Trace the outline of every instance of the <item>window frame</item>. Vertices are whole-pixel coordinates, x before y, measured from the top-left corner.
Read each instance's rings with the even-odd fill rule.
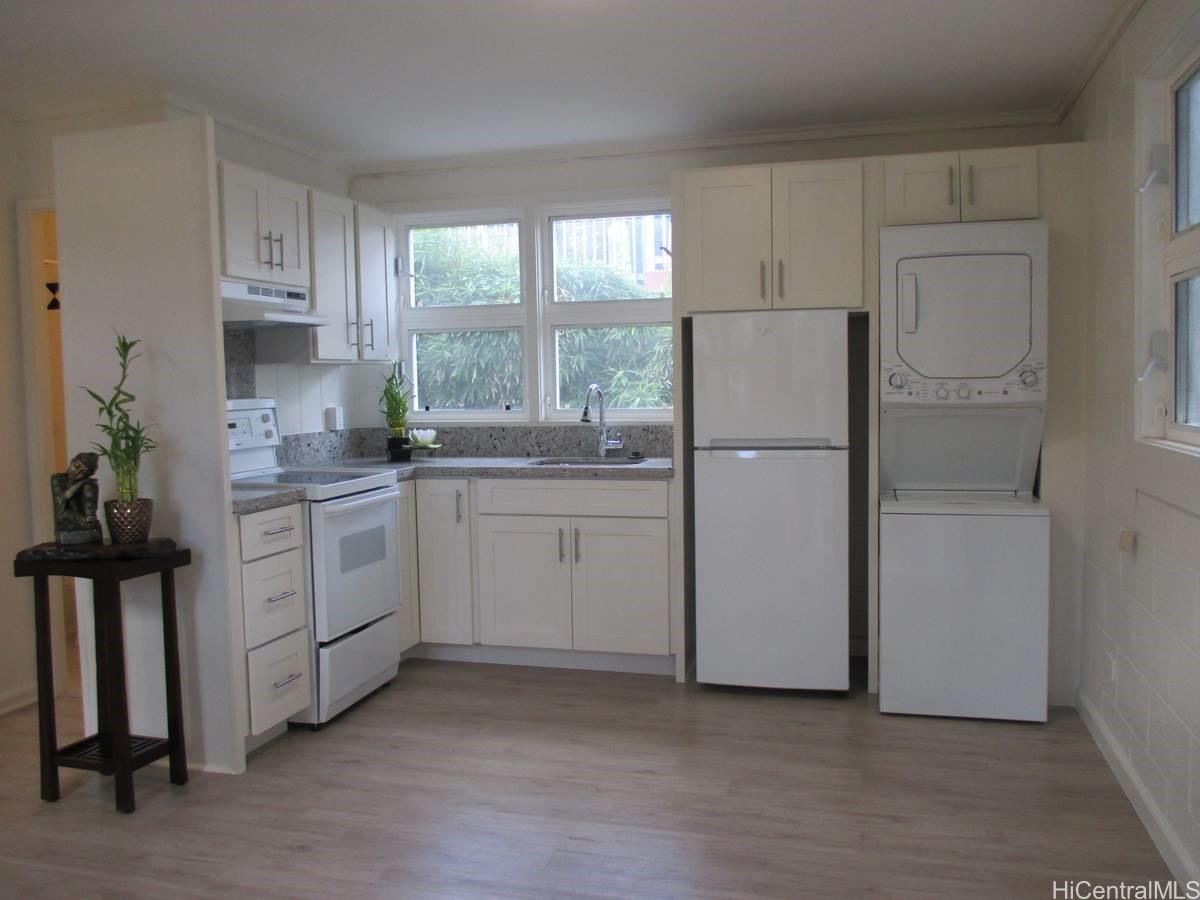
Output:
[[[540,421],[559,424],[579,421],[580,411],[557,408],[558,379],[556,345],[556,329],[572,327],[615,327],[645,325],[664,325],[672,327],[672,341],[677,340],[673,325],[673,297],[656,300],[641,299],[599,300],[580,302],[560,302],[555,300],[553,245],[553,226],[555,220],[662,214],[672,215],[672,235],[674,224],[669,196],[644,196],[639,198],[555,204],[542,207],[538,220],[538,232],[543,244],[539,268],[540,283],[538,328],[539,348]],[[672,406],[660,409],[606,409],[606,421],[616,424],[659,423],[673,422],[675,411]]]

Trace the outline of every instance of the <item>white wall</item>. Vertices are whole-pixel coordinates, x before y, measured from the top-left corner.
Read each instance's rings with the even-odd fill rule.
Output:
[[[1148,0],[1103,64],[1070,116],[1069,125],[1084,134],[1091,154],[1090,210],[1090,301],[1086,326],[1088,362],[1086,455],[1087,481],[1082,706],[1099,740],[1178,877],[1200,878],[1200,459],[1135,441],[1133,421],[1135,289],[1136,201],[1134,83],[1197,6],[1187,0]],[[1120,529],[1137,529],[1137,551],[1123,554],[1117,545]]]

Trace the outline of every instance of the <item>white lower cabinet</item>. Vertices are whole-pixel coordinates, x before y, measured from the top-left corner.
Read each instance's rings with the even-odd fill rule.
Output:
[[[417,506],[421,636],[424,642],[470,644],[474,642],[473,601],[471,566],[472,562],[468,480],[464,479],[430,479],[416,482]]]
[[[249,689],[250,731],[254,736],[262,733],[308,706],[311,701],[311,653],[308,629],[301,629],[249,652],[247,658]]]
[[[570,649],[572,645],[572,571],[568,548],[571,520],[565,517],[488,515],[478,517],[478,544],[479,598],[482,642],[486,644]]]
[[[421,642],[421,632],[419,604],[416,483],[409,481],[398,483],[400,516],[398,535],[400,547],[401,575],[401,607],[398,613],[402,652]]]

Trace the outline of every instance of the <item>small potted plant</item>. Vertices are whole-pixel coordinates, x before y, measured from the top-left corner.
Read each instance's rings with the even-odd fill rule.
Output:
[[[132,352],[141,340],[129,340],[123,335],[117,335],[116,347],[120,368],[120,378],[107,399],[95,391],[85,388],[90,397],[97,402],[101,419],[97,426],[108,440],[107,444],[94,443],[97,453],[108,460],[116,479],[116,499],[104,501],[105,516],[112,542],[116,544],[130,544],[145,543],[149,538],[153,509],[153,500],[138,497],[138,475],[142,455],[158,447],[141,422],[131,419],[129,405],[137,398],[125,388],[130,364],[141,355]]]
[[[380,409],[384,414],[389,431],[387,442],[389,461],[407,461],[411,459],[412,447],[406,431],[410,405],[411,392],[407,386],[407,380],[401,372],[399,360],[393,364],[383,383],[379,404]]]

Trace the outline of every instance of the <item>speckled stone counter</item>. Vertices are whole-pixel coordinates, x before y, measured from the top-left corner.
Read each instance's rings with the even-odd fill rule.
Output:
[[[669,458],[648,458],[642,463],[631,465],[605,465],[597,461],[596,465],[536,465],[536,458],[524,457],[437,457],[415,458],[410,462],[390,462],[381,457],[348,457],[338,461],[336,465],[352,468],[384,468],[396,470],[398,480],[411,480],[415,478],[558,478],[623,480],[640,479],[668,480],[674,476],[673,461]]]
[[[255,488],[234,486],[232,491],[234,515],[243,515],[287,506],[304,500],[306,495],[303,489],[268,488]]]

